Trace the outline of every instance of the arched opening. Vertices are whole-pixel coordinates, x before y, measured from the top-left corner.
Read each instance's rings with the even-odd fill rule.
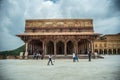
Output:
[[[87,52],[89,48],[89,41],[86,39],[81,39],[78,43],[78,53],[81,54],[87,54]]]
[[[78,44],[78,54],[82,54],[82,52],[81,41],[79,41]]]
[[[113,49],[113,54],[116,54],[116,49]]]
[[[110,48],[108,51],[108,54],[112,54],[112,50]]]
[[[98,49],[94,49],[96,50],[93,52],[97,52],[98,54]]]
[[[104,49],[104,54],[107,54],[107,49]]]
[[[118,49],[117,52],[117,54],[120,54],[120,49]]]
[[[37,40],[31,40],[28,45],[28,51],[29,55],[33,55],[34,52],[37,51],[41,53],[42,51],[42,47],[43,43],[39,40],[35,39]]]
[[[101,48],[99,51],[99,54],[103,54],[103,50]]]
[[[67,54],[72,54],[74,51],[74,46],[72,41],[68,41],[67,44]]]
[[[57,54],[59,55],[63,55],[64,53],[64,43],[60,41],[56,44],[57,46]]]
[[[50,40],[47,44],[47,48],[46,53],[49,54],[54,54],[54,43],[51,41]]]

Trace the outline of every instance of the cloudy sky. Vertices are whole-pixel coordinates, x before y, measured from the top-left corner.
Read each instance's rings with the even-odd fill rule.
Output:
[[[94,20],[94,30],[96,33],[107,34],[115,34],[120,32],[120,4],[120,0],[81,0],[0,0],[0,51],[7,50],[15,49],[19,47],[24,44],[22,40],[19,39],[21,38],[16,37],[16,34],[24,33],[25,27],[25,20],[28,19],[44,19],[63,18],[90,18]]]

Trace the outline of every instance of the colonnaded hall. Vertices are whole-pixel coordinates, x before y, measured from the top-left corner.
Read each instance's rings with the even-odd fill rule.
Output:
[[[24,33],[16,35],[19,37],[25,42],[25,56],[27,56],[32,55],[35,50],[41,51],[41,52],[45,54],[43,55],[54,54],[55,56],[60,55],[66,56],[68,55],[72,55],[73,51],[74,53],[83,54],[87,54],[87,51],[90,50],[92,51],[92,53],[96,52],[100,54],[120,54],[120,33],[116,34],[109,34],[103,35],[99,33],[96,33],[94,32],[93,21],[92,19],[33,19],[31,20],[26,20],[25,25],[25,29]]]

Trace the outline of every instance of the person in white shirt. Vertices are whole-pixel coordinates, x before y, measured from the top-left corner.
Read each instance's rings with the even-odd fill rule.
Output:
[[[40,59],[40,55],[41,56],[39,52],[36,54],[37,58],[35,59]]]
[[[33,55],[33,59],[36,59],[36,52],[34,52]]]
[[[53,65],[52,58],[53,57],[51,53],[48,57],[49,58],[47,66],[48,64],[49,66],[50,61],[52,66]]]
[[[95,59],[97,59],[97,55],[98,57],[97,52],[94,53]]]
[[[75,53],[73,53],[73,62],[75,62]]]

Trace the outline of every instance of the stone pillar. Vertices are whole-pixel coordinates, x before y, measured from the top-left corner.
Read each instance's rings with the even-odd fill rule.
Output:
[[[46,55],[46,43],[44,41],[44,55]]]
[[[43,40],[42,45],[43,55],[45,53],[45,49],[44,42]]]
[[[87,49],[89,49],[89,45],[90,46],[88,41],[87,45]]]
[[[99,48],[98,50],[97,48],[98,52],[98,56],[100,53]]]
[[[54,42],[54,54],[56,57],[56,42]]]
[[[91,42],[89,42],[88,46],[89,44],[88,50],[92,49],[91,48]]]
[[[106,47],[106,54],[108,54],[108,49]]]
[[[113,54],[113,49],[111,47],[111,54]]]
[[[72,43],[74,44],[74,51],[72,52],[76,53],[76,42]]]
[[[83,42],[84,43],[83,46],[84,54],[86,51],[85,45],[86,45],[85,40],[84,39]]]
[[[75,54],[76,53],[78,53],[78,42],[76,41],[74,45]]]
[[[76,42],[76,53],[78,53],[78,42]]]
[[[25,42],[25,55],[24,53],[25,59],[28,59],[28,42]]]
[[[94,52],[94,44],[92,40],[90,41],[91,45],[91,50],[93,54]]]
[[[64,42],[65,47],[64,48],[64,54],[66,57],[67,53],[67,44],[68,43]]]

